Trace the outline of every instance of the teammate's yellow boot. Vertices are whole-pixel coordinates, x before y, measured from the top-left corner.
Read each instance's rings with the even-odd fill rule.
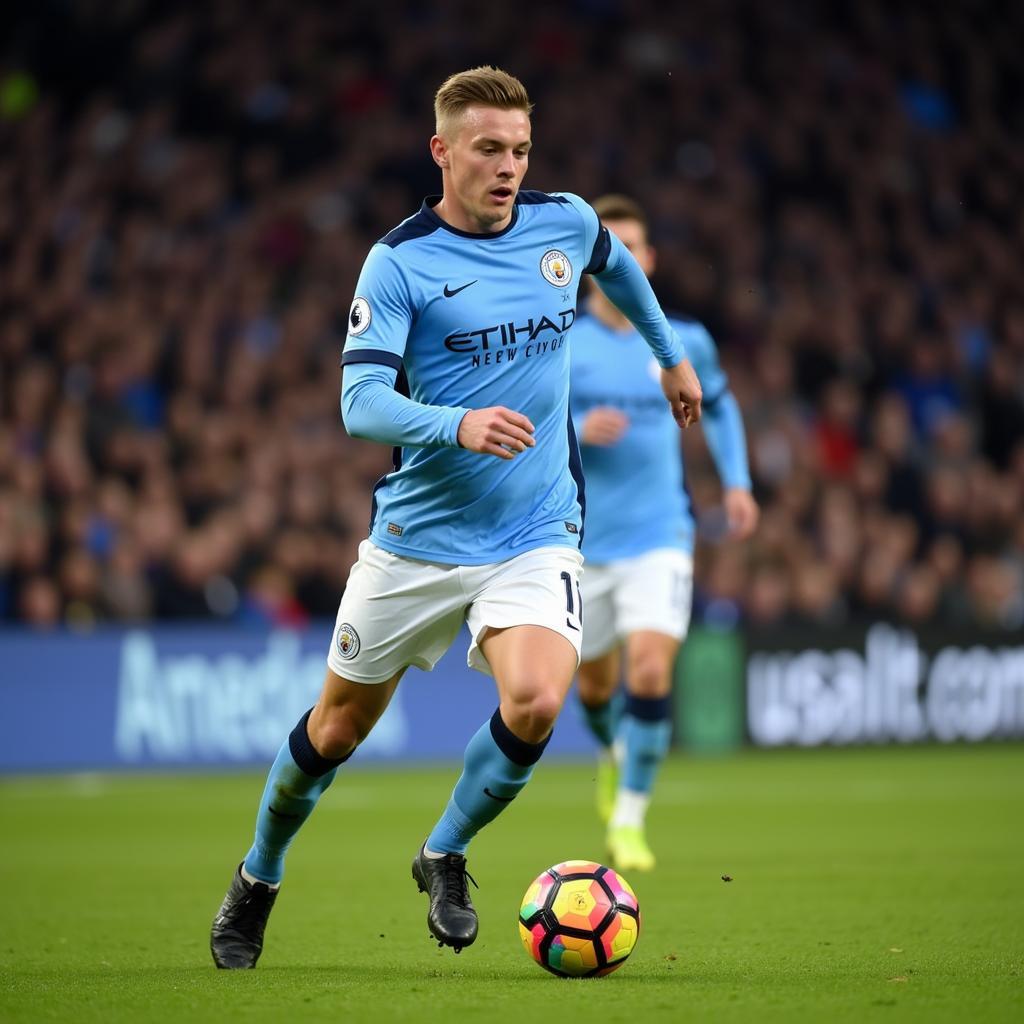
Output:
[[[612,826],[607,832],[607,845],[612,863],[615,868],[624,871],[638,871],[645,872],[653,870],[656,862],[655,857],[647,842],[643,829],[633,826]]]

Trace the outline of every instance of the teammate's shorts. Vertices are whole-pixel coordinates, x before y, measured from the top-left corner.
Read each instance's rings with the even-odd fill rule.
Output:
[[[654,631],[682,640],[687,633],[691,611],[693,567],[692,555],[677,548],[659,548],[636,556],[602,564],[586,563],[582,583],[585,617],[582,657],[585,662],[599,657],[622,643],[629,634],[639,631]]]
[[[547,547],[535,549],[501,562],[471,566],[457,566],[419,560],[393,554],[365,539],[360,545],[358,559],[352,568],[339,609],[327,661],[332,671],[346,679],[363,683],[383,683],[407,665],[430,671],[453,642],[465,620],[473,638],[466,657],[469,667],[492,674],[478,644],[487,629],[530,624],[547,627],[568,638],[581,658],[581,632],[579,584],[582,555],[572,547]]]

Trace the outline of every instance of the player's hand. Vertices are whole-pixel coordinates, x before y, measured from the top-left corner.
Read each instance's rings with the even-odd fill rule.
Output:
[[[613,445],[619,440],[629,425],[629,419],[622,411],[609,406],[591,408],[582,421],[580,441],[585,444],[604,447]]]
[[[517,454],[535,445],[534,426],[526,416],[504,407],[491,407],[467,412],[458,427],[457,440],[461,447],[478,453],[492,455],[511,461]]]
[[[661,370],[661,383],[663,392],[670,405],[674,419],[681,428],[687,427],[698,421],[701,415],[702,388],[692,365],[687,358],[672,367]]]
[[[760,510],[758,504],[750,492],[742,488],[737,487],[728,489],[724,492],[723,502],[729,529],[729,537],[736,540],[744,540],[751,536],[755,530],[759,520]]]

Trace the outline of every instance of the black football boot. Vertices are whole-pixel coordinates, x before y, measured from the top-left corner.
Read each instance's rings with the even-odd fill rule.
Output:
[[[261,954],[266,923],[279,891],[261,882],[249,883],[241,876],[241,864],[236,871],[230,887],[213,922],[210,940],[211,953],[217,967],[225,969],[253,968]]]
[[[466,869],[466,858],[458,854],[447,854],[439,858],[427,858],[422,847],[412,863],[412,875],[421,892],[428,892],[430,901],[427,922],[431,933],[438,941],[439,946],[449,945],[458,953],[476,940],[478,929],[478,918],[469,895],[467,879],[477,885]]]

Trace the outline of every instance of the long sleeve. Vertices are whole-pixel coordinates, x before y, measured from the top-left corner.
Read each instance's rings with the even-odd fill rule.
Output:
[[[468,409],[455,407],[423,405],[395,391],[396,369],[374,362],[350,362],[345,367],[341,400],[342,417],[347,431],[352,436],[396,446],[423,447],[458,447],[457,435],[459,426]]]
[[[740,409],[731,391],[726,390],[718,395],[710,404],[705,403],[701,424],[719,476],[724,487],[751,490],[751,485],[744,428]]]
[[[630,252],[615,235],[602,228],[603,234],[607,240],[607,259],[602,269],[592,271],[602,291],[633,324],[652,350],[659,364],[664,368],[674,366],[686,358],[686,350],[665,316],[646,276]]]

